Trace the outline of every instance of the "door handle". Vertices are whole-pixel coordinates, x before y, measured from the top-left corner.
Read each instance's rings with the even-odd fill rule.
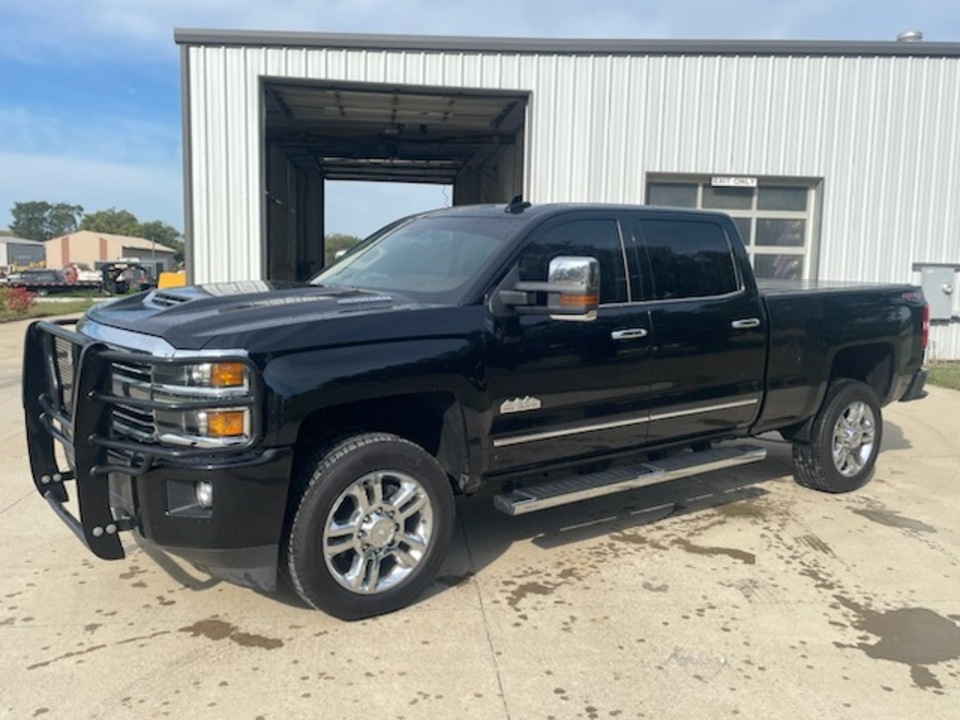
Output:
[[[639,339],[648,336],[648,330],[641,328],[634,328],[632,329],[619,330],[611,332],[611,338],[618,341],[623,340]]]
[[[749,329],[759,327],[761,323],[760,319],[756,318],[747,318],[733,321],[731,324],[734,329]]]

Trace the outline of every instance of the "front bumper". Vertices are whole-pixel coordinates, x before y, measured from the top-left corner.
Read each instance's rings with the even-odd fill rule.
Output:
[[[111,511],[116,516],[133,518],[138,543],[183,559],[212,576],[242,585],[270,591],[275,588],[278,552],[284,520],[293,454],[292,448],[274,448],[224,461],[194,464],[162,464],[139,476],[109,473],[107,479]],[[195,487],[200,482],[209,483],[212,489],[212,507],[203,509],[195,500]]]
[[[24,357],[23,400],[31,470],[36,490],[88,548],[101,559],[113,560],[125,557],[119,533],[135,530],[139,541],[188,560],[216,577],[269,590],[275,585],[277,551],[284,520],[293,452],[291,448],[259,449],[253,446],[213,451],[201,448],[173,448],[115,438],[111,428],[111,409],[121,398],[111,395],[111,362],[163,363],[170,359],[120,352],[57,324],[38,322],[28,329]],[[196,503],[196,485],[201,482],[211,483],[213,500],[209,508]],[[78,509],[75,515],[68,506],[67,483],[74,482]],[[65,346],[72,355],[72,364],[63,360]],[[64,451],[58,460],[57,445]]]

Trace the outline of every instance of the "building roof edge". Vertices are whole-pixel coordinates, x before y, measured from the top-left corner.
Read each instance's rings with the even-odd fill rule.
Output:
[[[484,52],[521,54],[648,55],[830,55],[853,56],[932,56],[960,57],[960,43],[949,42],[847,41],[803,40],[589,39],[363,34],[230,30],[177,28],[174,32],[174,40],[178,45],[322,48],[443,52]]]

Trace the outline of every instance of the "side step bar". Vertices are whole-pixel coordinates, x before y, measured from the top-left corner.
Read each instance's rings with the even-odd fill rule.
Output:
[[[662,460],[649,462],[638,466],[621,468],[545,482],[494,496],[494,506],[502,512],[514,516],[615,493],[639,488],[680,478],[760,461],[766,458],[767,450],[757,446],[734,446],[679,454]]]

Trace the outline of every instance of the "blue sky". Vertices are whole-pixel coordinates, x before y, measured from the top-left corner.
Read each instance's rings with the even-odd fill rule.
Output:
[[[552,37],[892,40],[903,29],[921,29],[928,41],[960,42],[960,4],[941,0],[807,0],[803,2],[686,0],[488,0],[464,3],[417,0],[0,0],[0,229],[10,223],[9,209],[15,201],[42,200],[82,204],[89,212],[113,206],[130,210],[143,220],[160,219],[182,229],[183,206],[178,52],[173,42],[173,27],[339,32]],[[436,187],[336,183],[327,188],[327,231],[364,235],[401,214],[447,204],[450,192]]]

